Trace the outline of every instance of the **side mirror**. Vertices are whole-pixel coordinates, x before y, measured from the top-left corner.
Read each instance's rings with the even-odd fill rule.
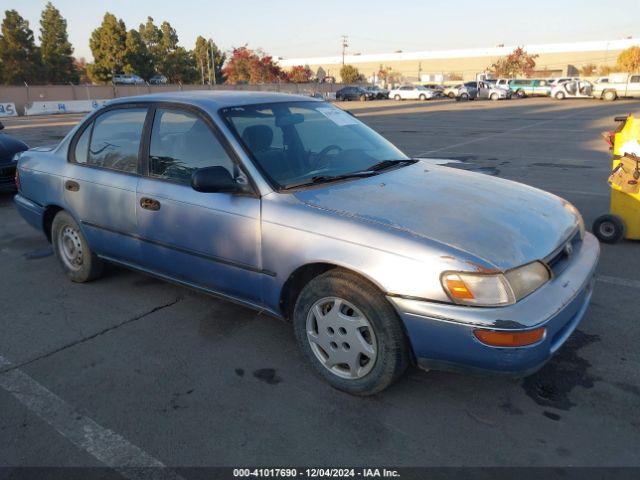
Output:
[[[219,166],[212,166],[199,169],[192,174],[191,181],[191,185],[194,190],[205,193],[233,193],[240,190],[239,186],[226,168]]]

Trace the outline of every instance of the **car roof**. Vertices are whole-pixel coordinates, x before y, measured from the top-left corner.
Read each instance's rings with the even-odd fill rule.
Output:
[[[247,91],[222,91],[198,90],[192,91],[170,92],[149,94],[137,96],[123,97],[108,101],[106,105],[116,105],[128,103],[135,103],[158,102],[180,103],[199,107],[209,111],[216,111],[221,108],[246,105],[266,103],[274,103],[298,101],[314,101],[318,102],[323,101],[308,96],[269,92]]]

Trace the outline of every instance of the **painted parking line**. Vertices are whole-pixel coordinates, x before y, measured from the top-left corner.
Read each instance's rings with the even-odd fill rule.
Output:
[[[603,275],[599,275],[596,277],[597,281],[613,285],[634,288],[640,289],[640,280],[629,279],[611,276]]]
[[[0,370],[5,370],[0,375],[0,387],[15,397],[21,404],[34,413],[77,447],[88,453],[101,462],[119,472],[122,476],[131,480],[144,480],[159,478],[170,480],[185,480],[173,470],[166,468],[164,464],[138,447],[132,444],[119,434],[102,426],[83,414],[18,368],[11,369],[12,364],[0,354]]]

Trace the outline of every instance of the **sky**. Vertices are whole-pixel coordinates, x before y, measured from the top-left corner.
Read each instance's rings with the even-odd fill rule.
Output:
[[[525,2],[493,0],[449,0],[443,1],[415,0],[393,1],[365,0],[324,0],[320,1],[264,0],[221,1],[217,0],[51,0],[67,20],[69,37],[75,49],[75,56],[91,60],[89,38],[107,10],[124,20],[128,29],[136,28],[151,15],[158,24],[167,19],[177,31],[182,46],[192,49],[198,35],[212,38],[223,51],[246,44],[251,48],[261,48],[273,56],[286,58],[337,55],[341,53],[341,35],[348,35],[348,53],[386,53],[398,50],[408,51],[435,50],[543,43],[619,39],[630,35],[640,38],[640,0],[615,0],[615,14],[607,14],[604,0],[536,0]],[[0,10],[15,9],[28,20],[38,42],[39,18],[47,0],[0,0]]]

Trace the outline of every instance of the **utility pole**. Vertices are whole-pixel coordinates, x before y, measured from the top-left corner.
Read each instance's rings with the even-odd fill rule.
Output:
[[[345,63],[345,55],[346,49],[348,46],[348,36],[346,35],[342,35],[342,64],[344,67]]]

